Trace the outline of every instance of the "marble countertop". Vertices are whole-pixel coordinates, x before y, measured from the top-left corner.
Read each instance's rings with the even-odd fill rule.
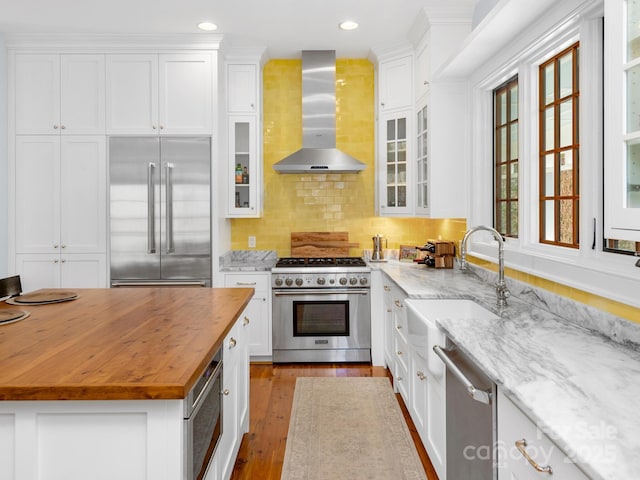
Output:
[[[508,306],[500,311],[495,304],[495,291],[484,270],[474,267],[464,272],[457,269],[428,269],[420,265],[389,262],[371,265],[375,269],[381,269],[412,298],[469,298],[500,315],[499,320],[471,321],[451,319],[437,320],[441,329],[484,370],[523,411],[591,478],[613,480],[638,478],[640,470],[640,414],[636,406],[640,393],[640,348],[636,341],[640,326],[604,313],[582,308],[573,302],[542,293],[513,280],[506,279],[513,295],[508,301]]]
[[[219,257],[220,272],[240,272],[263,271],[269,271],[275,266],[277,259],[277,254],[275,250],[232,250]]]

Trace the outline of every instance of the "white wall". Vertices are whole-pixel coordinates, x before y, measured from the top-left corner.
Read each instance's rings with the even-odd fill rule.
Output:
[[[0,277],[7,276],[8,272],[8,186],[7,130],[7,53],[4,38],[0,33]]]

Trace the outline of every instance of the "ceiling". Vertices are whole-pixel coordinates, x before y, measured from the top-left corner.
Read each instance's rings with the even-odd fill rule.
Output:
[[[470,0],[189,0],[0,0],[0,32],[13,33],[69,33],[78,34],[91,33],[118,34],[199,33],[198,22],[209,21],[220,26],[216,32],[223,35],[225,43],[232,46],[265,47],[270,58],[299,58],[301,49],[335,49],[338,57],[365,58],[373,47],[394,45],[407,40],[407,35],[423,7],[435,7],[474,3]],[[348,19],[358,22],[360,26],[356,31],[341,31],[337,24]]]

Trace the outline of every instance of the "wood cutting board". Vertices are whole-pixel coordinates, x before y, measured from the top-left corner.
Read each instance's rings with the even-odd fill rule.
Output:
[[[328,257],[349,257],[349,249],[359,247],[359,243],[349,243],[349,232],[291,232],[291,257],[317,258]]]

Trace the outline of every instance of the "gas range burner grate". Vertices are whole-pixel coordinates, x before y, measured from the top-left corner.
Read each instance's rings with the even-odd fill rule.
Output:
[[[361,257],[330,257],[308,258],[288,257],[290,258],[279,258],[276,264],[276,267],[342,267],[346,266],[357,267],[364,267],[366,264]]]

